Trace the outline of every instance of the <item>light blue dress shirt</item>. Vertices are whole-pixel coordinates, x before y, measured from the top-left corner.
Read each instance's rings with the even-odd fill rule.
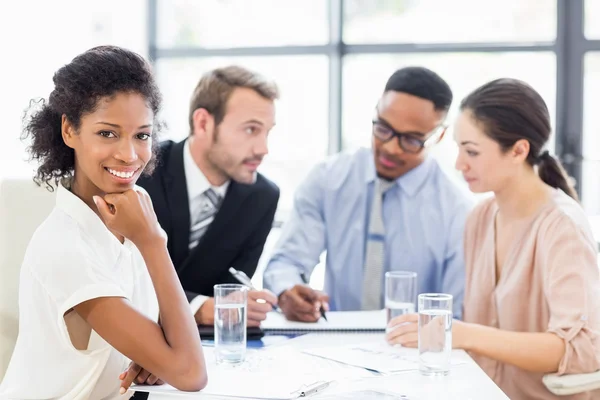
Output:
[[[326,250],[325,285],[324,290],[330,297],[331,310],[361,310],[363,272],[369,215],[376,173],[372,150],[364,148],[352,153],[340,153],[317,165],[296,191],[292,216],[284,223],[282,234],[264,274],[264,285],[278,295],[285,290],[302,282],[300,273],[310,276],[322,253]],[[466,218],[474,203],[472,197],[451,181],[433,158],[429,157],[420,165],[396,180],[395,184],[386,193],[383,200],[383,217],[385,228],[385,271],[404,270],[418,272],[417,293],[440,292],[453,294],[454,317],[461,318],[464,284],[463,230]]]

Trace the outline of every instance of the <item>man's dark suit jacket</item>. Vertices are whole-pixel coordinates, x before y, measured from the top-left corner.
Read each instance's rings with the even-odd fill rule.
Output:
[[[152,175],[143,177],[136,183],[149,192],[159,223],[168,235],[168,250],[189,301],[199,294],[213,297],[213,285],[225,283],[238,283],[227,270],[231,267],[244,271],[250,278],[254,274],[267,237],[271,229],[279,197],[279,188],[259,173],[254,184],[246,185],[231,181],[221,205],[213,221],[193,251],[189,249],[190,223],[190,213],[183,157],[185,140],[178,143],[167,141],[161,143],[158,158],[158,164]]]

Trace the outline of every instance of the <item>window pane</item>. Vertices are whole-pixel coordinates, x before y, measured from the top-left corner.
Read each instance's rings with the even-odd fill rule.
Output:
[[[454,99],[448,118],[450,127],[442,141],[432,149],[433,156],[438,159],[444,169],[460,178],[459,173],[453,168],[458,149],[453,140],[453,125],[460,102],[466,95],[477,87],[495,78],[506,77],[521,79],[529,83],[543,95],[554,121],[555,110],[556,70],[554,53],[539,53],[475,53],[445,54],[359,55],[346,57],[344,65],[343,84],[343,147],[354,148],[361,146],[371,147],[372,117],[373,111],[389,76],[398,68],[411,65],[421,65],[433,70],[449,83],[453,91]],[[554,147],[553,138],[548,145],[551,152]]]
[[[276,0],[201,0],[158,0],[158,43],[160,47],[192,47],[217,48],[324,44],[328,41],[327,1],[319,0],[306,0],[295,2]]]
[[[433,0],[344,0],[344,38],[347,43],[441,43],[458,42],[553,41],[556,36],[556,0],[506,0],[502,1],[458,0],[447,1]]]
[[[600,177],[598,173],[600,162],[600,135],[598,135],[598,109],[600,109],[600,94],[597,89],[600,85],[600,52],[592,52],[586,54],[584,64],[584,109],[583,132],[583,154],[584,162],[582,168],[582,179],[583,183],[582,194],[582,199],[584,206],[589,213],[594,214],[600,214]]]
[[[180,59],[160,60],[157,64],[157,73],[165,104],[163,117],[169,126],[164,136],[178,141],[188,136],[188,109],[191,94],[202,74],[214,68],[235,63],[254,70],[273,80],[279,85],[281,97],[276,106],[276,125],[269,135],[269,153],[260,168],[260,172],[280,186],[281,194],[278,211],[285,213],[291,209],[294,190],[304,177],[310,167],[327,154],[328,136],[328,61],[326,56],[287,56],[283,57],[254,57],[226,58],[216,57],[204,59]]]
[[[585,0],[585,35],[590,39],[600,39],[600,1],[596,0]]]

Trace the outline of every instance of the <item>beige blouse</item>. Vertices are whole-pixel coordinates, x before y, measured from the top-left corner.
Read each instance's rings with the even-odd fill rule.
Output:
[[[559,365],[558,374],[590,372],[600,369],[600,277],[597,259],[597,246],[594,240],[585,214],[580,205],[560,190],[556,190],[552,196],[552,200],[539,210],[522,229],[514,232],[514,241],[507,252],[498,282],[496,282],[495,261],[495,216],[498,208],[495,199],[487,199],[475,208],[467,221],[465,232],[465,249],[466,281],[463,317],[464,321],[495,327],[504,330],[526,332],[553,332],[566,342],[566,351]],[[544,387],[541,373],[528,372],[514,366],[473,354],[473,358],[507,395],[511,400],[548,399],[600,399],[600,391],[572,396],[555,396]]]

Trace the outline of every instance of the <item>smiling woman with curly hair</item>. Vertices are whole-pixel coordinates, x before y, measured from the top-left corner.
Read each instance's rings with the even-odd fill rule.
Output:
[[[0,388],[0,398],[21,399],[117,399],[134,382],[152,384],[164,381],[182,390],[198,390],[206,386],[207,376],[198,331],[166,248],[166,236],[158,224],[149,196],[135,184],[140,175],[151,170],[157,123],[155,118],[160,108],[161,98],[149,65],[141,56],[120,47],[103,46],[89,50],[58,70],[54,76],[54,90],[32,115],[25,128],[25,137],[31,139],[30,154],[40,165],[34,180],[57,192],[55,208],[33,235],[26,252],[21,271],[19,294],[19,336],[8,370]]]

